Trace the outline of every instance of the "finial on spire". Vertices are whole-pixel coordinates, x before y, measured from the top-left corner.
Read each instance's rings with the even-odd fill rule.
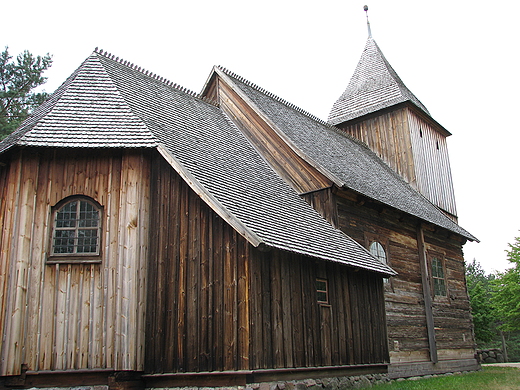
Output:
[[[368,6],[366,5],[365,4],[363,8],[366,14],[367,21],[368,33],[370,39],[372,36],[371,29],[368,17]]]

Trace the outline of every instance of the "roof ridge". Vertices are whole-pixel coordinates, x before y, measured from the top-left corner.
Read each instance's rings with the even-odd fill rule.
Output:
[[[354,137],[332,124],[301,108],[292,103],[261,87],[253,83],[247,79],[235,73],[220,65],[216,67],[227,75],[234,78],[250,87],[255,89],[261,93],[292,109],[293,109],[312,120],[317,122],[322,125],[332,130],[365,148],[370,150],[369,146],[365,142],[358,139]]]
[[[98,49],[98,46],[94,50],[95,53],[100,55],[106,58],[117,62],[122,65],[130,68],[144,75],[152,78],[162,83],[179,91],[187,94],[195,98],[217,107],[218,107],[218,102],[192,90],[174,82],[164,77],[145,69],[145,68],[119,57],[118,57],[111,53],[102,49]]]
[[[300,113],[319,123],[327,126],[331,126],[329,123],[306,110],[294,104],[263,88],[243,77],[219,65],[217,67],[227,75],[234,78],[252,88],[285,105],[290,108],[295,110]]]

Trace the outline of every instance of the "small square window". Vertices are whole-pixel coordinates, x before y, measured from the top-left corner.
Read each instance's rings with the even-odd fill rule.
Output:
[[[322,303],[327,304],[329,303],[328,294],[328,284],[327,280],[323,279],[316,279],[316,285],[317,299],[318,303]]]

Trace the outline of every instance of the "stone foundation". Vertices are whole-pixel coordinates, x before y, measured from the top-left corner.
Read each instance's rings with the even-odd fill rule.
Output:
[[[194,386],[186,387],[163,387],[149,388],[145,390],[331,390],[354,389],[360,389],[370,387],[373,385],[391,382],[386,374],[370,374],[368,375],[350,376],[327,378],[312,379],[271,382],[253,383],[245,386],[213,387],[198,387]],[[53,387],[45,388],[45,390],[111,390],[110,386],[103,385],[99,386],[85,386],[63,387]],[[41,390],[43,389],[34,387],[27,390]]]
[[[276,382],[255,384],[250,384],[245,387],[245,390],[328,390],[353,389],[359,389],[372,386],[372,385],[385,383],[391,381],[386,374],[373,374],[371,375],[350,376],[315,379],[309,379],[297,381]]]
[[[330,390],[353,389],[362,389],[373,385],[386,383],[390,381],[386,374],[371,374],[369,375],[350,376],[327,378],[297,380],[274,382],[265,382],[249,384],[245,386],[215,387],[183,387],[146,389],[149,390]]]
[[[501,363],[505,362],[505,359],[502,350],[498,349],[488,349],[486,350],[477,350],[477,360],[481,363]]]

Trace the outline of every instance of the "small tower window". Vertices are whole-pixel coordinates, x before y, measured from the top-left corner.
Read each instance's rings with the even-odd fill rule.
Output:
[[[69,256],[98,256],[100,252],[101,224],[101,207],[94,201],[87,198],[78,198],[69,199],[64,203],[57,206],[53,213],[53,228],[51,244],[51,256],[56,256],[60,257]]]

